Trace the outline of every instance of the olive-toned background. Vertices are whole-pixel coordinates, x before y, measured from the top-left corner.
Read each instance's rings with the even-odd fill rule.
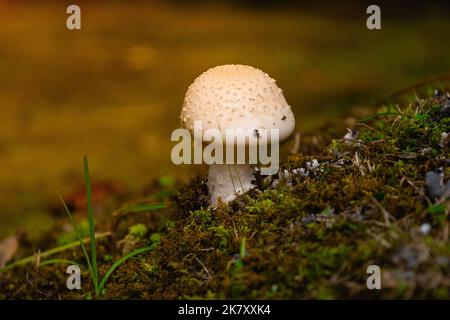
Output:
[[[188,1],[181,5],[177,2],[78,1],[82,11],[82,31],[68,31],[65,26],[67,1],[0,1],[0,237],[10,234],[20,225],[37,233],[48,228],[53,222],[47,206],[57,204],[57,193],[64,194],[82,181],[82,155],[89,155],[93,180],[119,181],[132,190],[137,190],[153,179],[167,173],[184,179],[192,173],[192,168],[172,166],[170,159],[170,132],[178,126],[178,116],[184,93],[195,77],[212,66],[229,63],[249,64],[261,68],[277,80],[296,116],[299,130],[313,127],[325,118],[344,117],[349,107],[370,105],[396,90],[421,80],[450,72],[449,9],[445,2],[430,4],[415,2],[382,5],[382,31],[370,31],[365,28],[366,16],[364,3],[353,1],[341,5],[315,1],[313,5],[289,2],[251,1],[237,2]]]

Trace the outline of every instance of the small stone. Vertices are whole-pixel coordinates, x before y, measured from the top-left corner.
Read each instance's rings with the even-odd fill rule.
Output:
[[[431,225],[428,223],[423,223],[420,227],[420,231],[422,235],[428,235],[431,230]]]
[[[427,147],[421,150],[421,154],[424,155],[431,153],[433,150],[431,147]]]
[[[441,148],[445,148],[448,144],[449,140],[449,134],[445,132],[442,132],[441,134],[441,138],[439,144],[439,145]]]
[[[440,266],[441,267],[448,267],[450,263],[449,258],[449,257],[441,255],[435,258],[436,264]]]
[[[413,152],[400,152],[398,156],[401,159],[413,159],[417,158],[417,154]]]
[[[304,168],[300,168],[299,170],[299,174],[304,177],[305,177],[309,176],[309,172],[305,169]]]
[[[313,171],[319,167],[319,163],[317,159],[314,159],[311,161],[306,162],[306,166],[308,170]]]
[[[436,169],[426,173],[426,178],[425,182],[426,190],[428,197],[433,200],[448,195],[450,192],[450,181],[447,182],[447,184],[444,184],[444,174],[443,169],[444,168],[440,167]]]

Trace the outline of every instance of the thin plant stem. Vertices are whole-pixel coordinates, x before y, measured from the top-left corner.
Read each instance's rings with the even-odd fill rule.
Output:
[[[77,240],[61,246],[60,246],[44,251],[40,253],[40,257],[42,258],[54,255],[54,254],[58,253],[80,246],[80,241]],[[0,269],[0,273],[11,269],[15,267],[25,265],[34,261],[34,255],[32,255],[21,259],[9,264],[4,267]],[[110,236],[112,232],[107,232],[96,234],[96,238],[98,239]],[[86,243],[90,241],[90,238],[84,238],[81,242]]]
[[[95,226],[93,209],[92,202],[92,193],[90,179],[89,171],[88,160],[86,156],[84,156],[84,174],[86,191],[87,201],[87,206],[89,226],[90,240],[91,238],[90,245],[91,257],[92,273],[95,291],[98,296],[98,292],[99,294],[98,287],[98,278],[97,257],[96,253],[95,230]]]

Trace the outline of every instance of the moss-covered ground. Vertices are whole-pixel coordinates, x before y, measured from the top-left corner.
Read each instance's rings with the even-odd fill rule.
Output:
[[[285,159],[277,177],[255,177],[256,188],[228,204],[221,204],[215,209],[208,208],[208,197],[204,180],[200,177],[173,193],[175,182],[166,176],[152,187],[144,201],[165,201],[169,207],[158,211],[134,212],[130,203],[115,211],[106,210],[97,221],[98,232],[110,231],[111,235],[98,240],[99,269],[101,274],[119,257],[133,249],[146,245],[153,245],[155,249],[129,260],[115,270],[99,299],[172,299],[183,298],[220,299],[224,298],[253,299],[414,298],[448,299],[450,294],[449,197],[445,185],[439,178],[449,174],[449,154],[448,141],[442,133],[450,131],[450,96],[438,93],[428,98],[419,99],[403,104],[386,105],[370,116],[355,122],[351,131],[346,132],[344,124],[326,124],[322,130],[302,134],[299,150]],[[24,298],[77,299],[95,299],[87,272],[83,273],[82,290],[69,291],[66,287],[65,265],[38,266],[36,258],[33,263],[17,267],[0,274],[0,297],[8,299]],[[66,218],[62,215],[59,229],[43,237],[43,247],[48,248],[73,240],[73,235],[62,227]],[[377,265],[381,268],[382,290],[368,290],[366,284],[368,276],[366,270],[369,265]],[[59,253],[58,257],[84,262],[79,246]],[[21,242],[20,255],[24,256],[37,250],[26,246],[26,237]],[[432,174],[436,179],[425,179]]]

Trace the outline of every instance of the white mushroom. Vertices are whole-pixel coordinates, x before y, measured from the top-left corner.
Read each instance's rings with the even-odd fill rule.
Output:
[[[240,65],[224,65],[212,68],[200,75],[190,86],[185,96],[180,118],[182,126],[194,132],[194,121],[202,121],[202,130],[217,129],[224,131],[228,129],[235,129],[251,130],[258,136],[258,130],[265,129],[278,129],[280,142],[288,138],[292,133],[295,127],[295,119],[290,107],[284,98],[282,90],[277,86],[276,81],[267,74],[260,70],[250,66]],[[239,194],[247,191],[252,188],[253,170],[249,164],[212,164],[209,169],[207,186],[211,196],[211,205],[215,206],[219,197],[225,202],[233,200]]]

